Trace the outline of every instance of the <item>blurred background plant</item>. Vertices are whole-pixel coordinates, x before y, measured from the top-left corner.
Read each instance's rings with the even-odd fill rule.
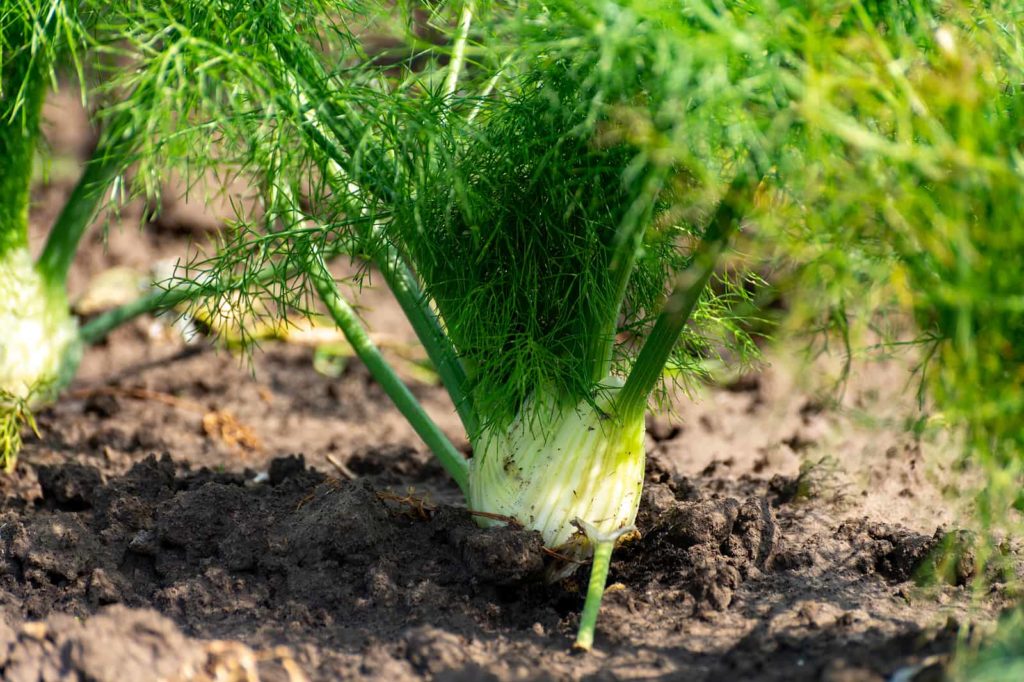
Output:
[[[104,57],[105,52],[116,47],[122,39],[117,16],[106,13],[103,4],[40,0],[20,0],[0,5],[0,287],[0,433],[0,467],[9,472],[15,465],[23,429],[36,430],[31,411],[54,400],[75,375],[84,344],[98,339],[111,328],[100,326],[88,332],[80,328],[69,307],[66,286],[68,273],[82,237],[104,205],[118,206],[137,189],[146,190],[145,182],[127,184],[123,175],[137,159],[157,102],[152,88],[117,93],[131,102],[131,116],[106,108],[116,93],[100,94],[109,68],[119,68]],[[30,190],[40,161],[43,104],[49,91],[59,86],[79,89],[81,99],[93,107],[100,130],[98,142],[65,204],[61,208],[37,259],[29,245]],[[154,306],[140,306],[140,313]]]
[[[143,2],[68,2],[64,0],[13,0],[0,4],[0,468],[9,471],[14,467],[24,431],[36,429],[31,412],[53,401],[75,376],[84,345],[100,340],[115,327],[139,315],[205,295],[202,284],[172,292],[157,286],[141,297],[80,324],[68,306],[67,277],[83,235],[105,207],[112,216],[126,201],[142,196],[150,206],[159,206],[163,189],[176,174],[189,189],[209,172],[226,182],[233,168],[205,121],[196,117],[240,108],[229,77],[238,65],[221,59],[187,63],[189,36],[177,35],[173,21],[147,36],[147,41],[132,41],[141,17],[148,16]],[[30,188],[47,163],[42,132],[44,100],[56,87],[76,91],[96,129],[96,143],[66,201],[58,213],[40,250],[29,244]],[[227,129],[229,117],[219,116],[217,130]]]
[[[853,3],[818,7],[808,30],[798,106],[806,133],[799,152],[787,159],[776,203],[784,209],[764,219],[764,237],[777,251],[789,279],[790,329],[821,329],[847,346],[847,353],[916,345],[925,429],[947,429],[962,435],[964,468],[983,472],[983,485],[964,484],[954,493],[973,497],[976,517],[962,522],[982,532],[974,553],[979,590],[988,590],[990,580],[1010,582],[1010,591],[1020,593],[1019,577],[1009,572],[1006,537],[1020,537],[1024,450],[1024,304],[1020,294],[1024,276],[1024,32],[1024,10],[1019,3]],[[991,653],[1003,662],[956,669],[962,679],[1017,679],[1007,655],[1020,660],[1024,652],[1015,638],[1001,635]],[[1012,615],[1002,627],[1014,628]]]
[[[1020,530],[1014,509],[1021,493],[1021,451],[1024,439],[1024,310],[1020,293],[1024,263],[1024,228],[1019,217],[1024,206],[1024,10],[1015,3],[991,3],[982,8],[951,3],[875,6],[853,3],[841,22],[836,15],[822,23],[836,25],[836,31],[809,32],[809,43],[799,106],[807,133],[804,151],[781,186],[783,221],[766,219],[768,239],[779,247],[782,259],[796,264],[792,298],[798,303],[789,324],[816,326],[811,321],[828,322],[853,344],[869,344],[869,331],[890,347],[912,341],[920,346],[920,368],[931,424],[963,431],[966,458],[987,471],[987,483],[977,496],[978,520],[991,531]]]

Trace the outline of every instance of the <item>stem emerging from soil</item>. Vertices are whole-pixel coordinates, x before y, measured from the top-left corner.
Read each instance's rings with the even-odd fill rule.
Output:
[[[595,545],[594,554],[590,578],[583,610],[581,614],[578,632],[573,648],[580,651],[588,652],[592,648],[597,620],[608,574],[612,552],[616,542],[615,538],[599,540],[591,538]]]

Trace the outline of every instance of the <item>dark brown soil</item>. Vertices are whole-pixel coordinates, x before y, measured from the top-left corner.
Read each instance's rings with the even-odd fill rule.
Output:
[[[683,400],[677,418],[650,421],[648,481],[638,524],[642,536],[616,551],[593,654],[571,653],[586,571],[553,586],[543,581],[548,558],[536,534],[510,529],[480,530],[462,506],[457,492],[358,361],[350,360],[337,379],[316,372],[311,347],[270,343],[248,364],[203,340],[187,345],[168,323],[146,319],[130,324],[87,353],[78,381],[58,404],[39,414],[40,440],[29,439],[16,472],[0,484],[0,678],[16,681],[436,679],[441,680],[587,679],[909,681],[936,680],[961,624],[991,619],[1001,605],[998,593],[972,600],[969,561],[962,556],[938,583],[925,584],[948,531],[958,529],[954,482],[945,439],[914,439],[903,426],[915,416],[912,399],[900,397],[909,377],[901,364],[859,365],[842,401],[830,403],[796,380],[795,358],[778,348],[764,373]],[[156,259],[184,253],[188,236],[202,238],[187,217],[135,231],[129,206],[124,231],[112,233],[108,251],[97,233],[81,256],[72,284],[80,291],[91,278],[115,264],[143,268]],[[384,293],[368,288],[359,298],[374,329],[407,343],[411,334]],[[458,444],[467,447],[443,390],[410,377],[414,391]],[[37,191],[39,225],[53,216],[69,182]],[[72,135],[64,149],[81,154]]]

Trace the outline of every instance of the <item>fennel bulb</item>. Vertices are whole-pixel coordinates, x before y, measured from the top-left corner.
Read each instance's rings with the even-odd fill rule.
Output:
[[[82,345],[79,339],[77,320],[70,314],[65,292],[60,288],[48,286],[36,268],[27,249],[17,248],[6,252],[0,258],[0,285],[4,289],[0,299],[0,392],[20,400],[28,400],[30,407],[48,401],[71,380],[81,359]]]
[[[539,531],[549,548],[575,547],[589,554],[589,542],[579,534],[577,522],[583,522],[606,536],[633,525],[639,506],[645,471],[645,424],[643,413],[625,420],[612,416],[613,399],[621,385],[620,381],[606,380],[604,386],[611,384],[611,390],[603,392],[593,403],[582,401],[574,407],[559,410],[542,400],[529,402],[508,429],[486,429],[478,439],[469,470],[469,505],[472,510],[515,519],[526,528]],[[503,522],[485,517],[477,517],[481,524],[490,525]]]

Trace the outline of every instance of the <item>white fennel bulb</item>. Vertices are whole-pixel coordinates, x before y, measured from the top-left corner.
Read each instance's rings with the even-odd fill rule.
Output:
[[[640,500],[645,470],[644,434],[645,426],[643,415],[625,422],[610,416],[612,401],[621,383],[616,381],[609,390],[602,392],[593,405],[585,401],[575,407],[563,410],[554,417],[536,413],[537,402],[525,406],[519,417],[506,429],[499,432],[485,431],[479,438],[469,470],[469,504],[473,511],[515,519],[526,528],[539,531],[548,547],[588,546],[575,522],[582,521],[602,534],[611,535],[634,524]],[[479,517],[483,525],[501,523],[496,519]]]
[[[0,340],[0,391],[18,399],[28,399],[30,405],[45,402],[70,381],[80,361],[82,349],[75,318],[70,314],[65,293],[60,288],[48,287],[36,269],[28,250],[19,248],[11,250],[0,256]]]

